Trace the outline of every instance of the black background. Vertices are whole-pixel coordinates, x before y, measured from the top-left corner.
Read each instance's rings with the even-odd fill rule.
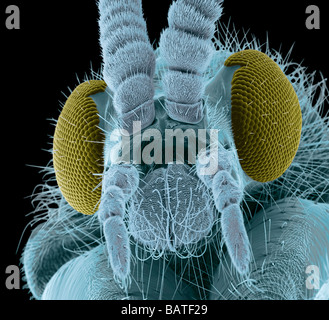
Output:
[[[73,89],[77,84],[77,77],[82,78],[85,73],[89,74],[91,63],[95,71],[101,67],[101,59],[98,41],[97,7],[94,1],[59,0],[54,2],[36,0],[26,1],[1,1],[0,10],[1,68],[1,158],[2,180],[1,241],[2,245],[1,270],[2,280],[0,284],[7,300],[17,301],[30,299],[26,290],[18,290],[10,291],[5,288],[5,268],[9,265],[19,265],[19,259],[23,246],[32,230],[27,228],[17,254],[16,250],[24,228],[32,217],[25,217],[33,208],[29,198],[35,186],[43,181],[38,169],[27,165],[44,166],[50,159],[50,154],[43,150],[51,148],[51,136],[55,130],[48,119],[58,117],[60,108],[59,101],[65,102],[64,93],[69,94],[68,86]],[[224,5],[224,14],[221,20],[226,24],[230,19],[237,30],[248,30],[259,38],[260,42],[265,42],[267,36],[273,49],[280,50],[285,55],[293,44],[292,59],[308,67],[308,72],[321,71],[326,79],[329,74],[328,53],[327,48],[329,11],[325,7],[325,1],[241,1],[225,0]],[[151,41],[157,43],[161,30],[167,26],[167,13],[171,0],[142,0]],[[21,13],[21,30],[7,30],[5,26],[5,8],[11,4],[19,6]],[[308,30],[305,26],[306,15],[305,10],[309,4],[319,5],[321,15],[321,30]]]

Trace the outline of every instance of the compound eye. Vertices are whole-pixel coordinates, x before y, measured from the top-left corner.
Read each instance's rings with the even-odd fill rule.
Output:
[[[297,95],[291,83],[277,64],[265,54],[255,50],[244,50],[230,56],[225,63],[225,67],[241,66],[234,74],[232,82],[231,97],[232,110],[231,115],[233,135],[241,166],[247,175],[255,181],[264,182],[272,181],[280,177],[290,166],[296,154],[300,143],[302,124],[302,114]]]
[[[92,215],[97,211],[101,194],[101,182],[103,170],[103,145],[104,137],[99,127],[99,120],[98,111],[95,103],[90,96],[105,91],[107,84],[103,81],[93,80],[81,84],[74,90],[67,100],[60,115],[56,126],[53,143],[53,160],[57,183],[63,195],[69,204],[76,210],[86,215]]]

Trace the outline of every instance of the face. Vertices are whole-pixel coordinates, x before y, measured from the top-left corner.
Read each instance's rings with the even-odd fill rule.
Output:
[[[198,19],[213,29],[213,24],[221,14],[221,5],[214,3],[207,15],[203,11],[208,5],[196,2],[195,6],[204,6],[201,11],[189,12],[186,20],[180,20],[186,6],[179,2],[172,5],[169,15],[169,27],[161,34],[158,58],[147,40],[146,27],[141,8],[131,3],[132,17],[117,15],[115,5],[100,1],[100,31],[104,60],[104,80],[84,84],[71,95],[63,110],[55,132],[54,162],[58,182],[65,197],[74,208],[85,214],[97,214],[104,228],[111,266],[126,286],[130,271],[130,257],[129,240],[131,236],[147,250],[156,254],[188,252],[187,257],[201,240],[206,243],[220,214],[222,235],[233,263],[239,273],[244,274],[248,272],[251,256],[250,245],[243,222],[241,207],[244,189],[251,181],[266,182],[277,179],[288,169],[297,151],[301,134],[301,114],[298,99],[292,85],[275,62],[265,54],[255,50],[244,50],[231,55],[212,77],[204,76],[215,56],[211,35],[191,20]],[[89,141],[99,142],[104,148],[104,161],[103,166],[95,159],[94,144],[84,145]],[[104,146],[100,132],[88,138],[96,124],[105,136]],[[89,171],[95,164],[102,181],[97,182],[94,172]],[[136,31],[136,23],[140,29],[138,37],[134,41],[130,38]],[[125,30],[114,31],[121,18]],[[78,149],[71,142],[83,140]],[[96,109],[101,121],[94,120]],[[139,17],[139,22],[134,21],[136,13]],[[191,23],[196,29],[191,33]],[[273,105],[279,106],[272,113]],[[113,13],[113,19],[107,19]],[[173,27],[178,24],[180,29]]]
[[[129,229],[135,239],[146,245],[149,249],[161,252],[168,251],[176,252],[176,250],[186,251],[199,241],[208,235],[214,222],[214,210],[209,193],[197,176],[195,168],[196,150],[192,156],[192,161],[189,161],[189,153],[198,146],[195,142],[198,138],[198,129],[205,129],[205,122],[194,125],[186,124],[170,119],[159,101],[156,105],[156,118],[151,128],[159,130],[163,138],[161,142],[163,155],[174,154],[168,164],[165,159],[162,165],[148,167],[145,175],[142,179],[140,185],[141,191],[137,194],[133,205],[129,211]],[[164,131],[181,129],[182,131],[193,130],[195,139],[192,141],[185,139],[170,139]],[[184,155],[179,155],[172,153],[174,147],[178,151],[180,142]],[[180,157],[182,164],[175,163]],[[146,168],[142,164],[141,169],[144,173]]]
[[[210,192],[200,180],[197,174],[195,165],[199,149],[203,148],[209,140],[209,132],[206,117],[197,124],[189,124],[171,119],[165,109],[164,98],[155,100],[155,118],[151,125],[132,136],[121,136],[118,148],[113,144],[105,142],[104,149],[105,154],[111,154],[111,158],[104,167],[109,167],[117,161],[122,163],[123,154],[127,155],[126,163],[134,163],[139,172],[139,191],[135,193],[128,209],[127,216],[128,230],[135,240],[150,250],[158,253],[181,251],[182,254],[192,251],[194,246],[201,240],[207,238],[213,226],[215,219],[215,209]],[[99,111],[104,114],[104,119],[110,119],[110,114],[115,114],[107,106],[111,105],[111,94],[101,93],[92,97],[96,104]],[[107,126],[106,141],[110,141],[114,131]],[[113,149],[119,151],[116,157]]]

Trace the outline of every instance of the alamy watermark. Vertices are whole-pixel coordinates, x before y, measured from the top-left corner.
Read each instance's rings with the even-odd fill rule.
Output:
[[[196,164],[198,154],[198,161],[202,166],[200,175],[212,175],[217,172],[218,158],[218,144],[219,146],[218,136],[219,130],[215,129],[188,129],[184,131],[181,129],[166,129],[164,138],[160,130],[153,128],[147,129],[141,134],[141,122],[136,120],[133,124],[133,136],[129,135],[128,131],[121,129],[117,129],[113,130],[110,136],[111,145],[116,144],[111,148],[110,155],[110,160],[112,164],[132,163],[137,164],[166,164],[173,163],[175,158],[177,164],[183,164],[186,162],[191,165]],[[209,138],[209,144],[207,147],[207,135]],[[144,148],[141,147],[144,141]]]
[[[308,16],[305,23],[307,29],[311,30],[314,29],[320,29],[320,10],[318,6],[314,5],[309,5],[306,9],[306,14],[308,14]]]
[[[309,290],[319,290],[320,288],[320,271],[318,266],[314,265],[310,265],[306,268],[305,272],[307,276],[305,282],[306,288]]]
[[[11,265],[6,268],[5,273],[8,275],[5,282],[5,285],[8,290],[19,290],[20,288],[20,270],[18,266],[14,265]]]
[[[16,30],[20,29],[20,10],[18,6],[14,5],[8,5],[5,11],[6,15],[5,25],[8,30]]]

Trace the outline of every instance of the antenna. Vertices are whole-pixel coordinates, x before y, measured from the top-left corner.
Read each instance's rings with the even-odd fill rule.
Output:
[[[104,70],[103,72],[104,80],[112,91],[114,92],[113,105],[119,117],[121,128],[127,130],[129,134],[133,134],[133,121],[140,121],[142,129],[148,126],[154,121],[155,116],[154,99],[154,89],[153,80],[155,69],[155,56],[153,48],[148,38],[146,23],[143,17],[141,0],[119,0],[115,1],[105,0],[100,0],[98,5],[100,17],[99,21],[100,33],[100,42],[103,53]]]

